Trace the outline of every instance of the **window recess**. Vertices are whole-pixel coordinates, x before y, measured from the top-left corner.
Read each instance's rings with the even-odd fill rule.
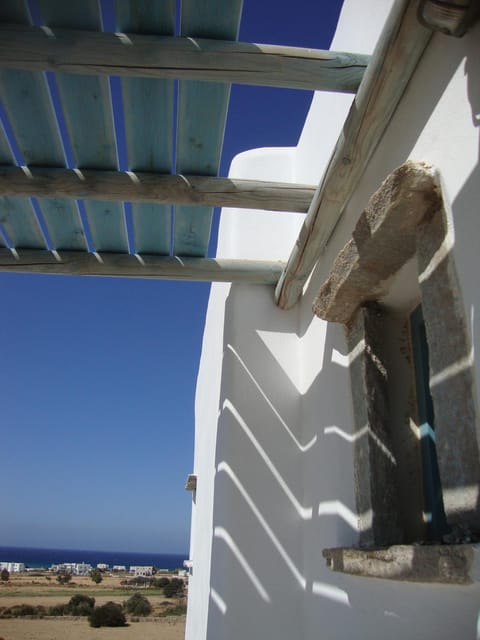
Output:
[[[391,174],[371,198],[349,241],[339,254],[313,306],[320,318],[345,324],[349,351],[356,354],[350,366],[355,428],[362,435],[354,441],[355,487],[358,514],[369,514],[369,522],[360,522],[359,549],[325,549],[326,560],[333,570],[393,579],[468,583],[474,573],[475,555],[467,550],[466,543],[478,541],[480,528],[479,490],[480,468],[470,355],[472,351],[452,255],[447,238],[449,231],[437,172],[429,165],[409,161]],[[397,307],[391,289],[403,278],[409,279],[411,294]]]

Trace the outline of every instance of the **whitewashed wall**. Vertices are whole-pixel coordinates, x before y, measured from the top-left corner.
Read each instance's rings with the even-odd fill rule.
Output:
[[[389,172],[409,158],[429,161],[440,168],[448,201],[454,253],[474,346],[479,333],[478,305],[480,172],[479,167],[480,81],[480,32],[479,27],[461,40],[436,35],[328,248],[312,278],[302,303],[290,312],[276,309],[271,287],[214,284],[210,298],[197,388],[195,460],[198,488],[193,510],[191,556],[193,565],[187,622],[187,640],[242,640],[246,638],[302,639],[387,638],[391,640],[443,638],[479,639],[480,590],[477,586],[459,587],[417,585],[351,577],[329,572],[321,555],[322,548],[355,543],[358,534],[353,485],[352,416],[346,348],[342,328],[313,318],[310,304],[340,248],[345,244],[364,205]],[[315,98],[297,149],[257,150],[238,155],[231,168],[231,176],[308,182],[319,180],[352,99],[319,93]],[[286,259],[297,235],[302,215],[226,210],[222,212],[218,256]],[[362,3],[347,0],[332,49],[371,51],[391,3],[379,0]]]

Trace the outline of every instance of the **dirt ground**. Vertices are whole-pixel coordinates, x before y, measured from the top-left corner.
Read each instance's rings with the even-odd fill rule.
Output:
[[[40,619],[36,620],[22,619],[0,619],[0,639],[7,640],[183,640],[185,635],[185,617],[180,617],[175,619],[165,619],[153,622],[145,621],[130,623],[128,627],[118,628],[110,628],[104,627],[96,629],[90,627],[86,619],[80,620],[64,619]]]

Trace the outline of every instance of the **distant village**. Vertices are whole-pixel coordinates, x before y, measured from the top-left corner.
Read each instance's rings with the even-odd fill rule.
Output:
[[[103,572],[128,573],[135,577],[152,577],[157,570],[152,566],[131,566],[127,569],[127,565],[114,565],[110,568],[108,564],[102,563],[98,563],[95,568]],[[54,573],[66,572],[78,576],[87,576],[94,568],[91,564],[82,562],[80,563],[69,563],[53,564],[48,568],[45,569]],[[28,568],[24,563],[18,562],[0,562],[0,571],[6,570],[10,573],[18,573],[38,570],[38,568]],[[187,575],[187,571],[179,570],[175,572],[181,576]],[[158,571],[171,573],[171,570],[160,570]]]

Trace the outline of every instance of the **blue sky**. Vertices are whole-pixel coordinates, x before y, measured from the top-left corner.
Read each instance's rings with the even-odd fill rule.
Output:
[[[2,404],[2,433],[0,545],[187,553],[190,521],[190,496],[182,488],[193,464],[194,398],[209,284],[197,283],[7,274],[0,274],[2,349],[0,380]],[[296,145],[312,97],[307,92],[233,86],[220,174],[225,175],[234,154],[253,147]],[[329,46],[342,1],[319,2],[304,0],[288,3],[281,0],[244,0],[240,40],[322,48]]]

